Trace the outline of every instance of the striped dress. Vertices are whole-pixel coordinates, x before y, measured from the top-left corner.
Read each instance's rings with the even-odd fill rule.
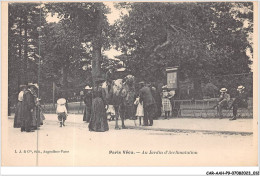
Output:
[[[169,93],[167,91],[163,91],[162,98],[162,110],[165,111],[172,111],[172,108],[170,100],[168,97],[169,97]]]

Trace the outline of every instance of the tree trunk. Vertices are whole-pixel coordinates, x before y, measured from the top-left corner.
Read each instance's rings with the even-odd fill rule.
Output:
[[[95,84],[95,80],[99,77],[101,76],[101,58],[102,38],[102,28],[103,16],[102,11],[100,7],[101,5],[100,3],[96,3],[96,20],[97,24],[96,28],[96,32],[93,43],[93,52],[92,69],[92,76],[94,86]]]
[[[26,85],[28,82],[28,76],[29,68],[28,53],[28,27],[27,18],[27,14],[25,14],[24,17],[24,32],[25,30],[24,39],[25,43],[24,44],[24,68],[25,74],[24,73],[25,81]]]
[[[21,67],[20,68],[22,61],[22,29],[21,25],[22,21],[21,23],[21,19],[20,17],[19,30],[19,36],[20,40],[19,41],[19,59],[17,67],[17,73],[18,88],[17,90],[19,91],[17,91],[19,95],[20,89],[20,87],[19,87],[21,83]],[[23,75],[24,73],[24,71],[22,71]]]
[[[194,87],[194,96],[193,94],[194,98],[195,99],[203,99],[202,92],[201,84],[201,80],[200,79],[196,79],[196,77],[193,81]]]
[[[63,95],[62,96],[67,99],[68,95],[67,88],[68,90],[68,66],[66,65],[64,66],[63,66],[61,71],[62,75],[62,88],[64,91],[63,90]]]

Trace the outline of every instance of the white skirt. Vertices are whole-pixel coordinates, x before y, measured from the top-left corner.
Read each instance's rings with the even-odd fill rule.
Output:
[[[140,102],[137,107],[136,116],[139,117],[143,117],[144,115],[144,109],[142,104]]]

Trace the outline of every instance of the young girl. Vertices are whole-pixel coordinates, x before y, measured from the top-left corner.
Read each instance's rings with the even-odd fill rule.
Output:
[[[67,117],[67,110],[65,105],[66,103],[66,99],[62,98],[61,98],[57,100],[57,108],[56,112],[58,116],[58,119],[60,123],[60,127],[62,127],[62,125],[65,126],[65,121]]]
[[[170,117],[170,113],[172,110],[171,103],[169,97],[170,96],[168,91],[167,90],[167,86],[164,86],[163,89],[162,96],[162,100],[163,110],[165,113],[165,119],[168,119],[169,115]]]
[[[141,102],[140,101],[140,97],[138,96],[135,101],[134,104],[137,105],[136,115],[137,119],[139,116],[139,124],[141,127],[141,122],[142,118],[144,115],[143,103]]]

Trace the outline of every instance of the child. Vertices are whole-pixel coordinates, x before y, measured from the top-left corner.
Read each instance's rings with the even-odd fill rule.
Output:
[[[113,105],[108,105],[106,113],[107,113],[107,117],[109,121],[110,121],[114,120],[115,116],[115,110]]]
[[[169,119],[168,118],[170,115],[171,110],[172,112],[172,108],[171,103],[169,97],[170,96],[168,91],[167,90],[167,86],[165,86],[163,87],[162,100],[163,110],[165,113],[165,119]]]
[[[138,96],[135,101],[134,104],[137,105],[136,115],[137,119],[139,116],[139,124],[141,127],[141,120],[144,115],[143,103],[141,102],[140,101],[140,97]]]
[[[67,110],[65,105],[66,103],[66,99],[62,98],[61,98],[57,100],[57,108],[56,112],[58,116],[58,120],[60,121],[60,126],[61,128],[63,124],[64,127],[66,125],[64,124],[67,117]]]

